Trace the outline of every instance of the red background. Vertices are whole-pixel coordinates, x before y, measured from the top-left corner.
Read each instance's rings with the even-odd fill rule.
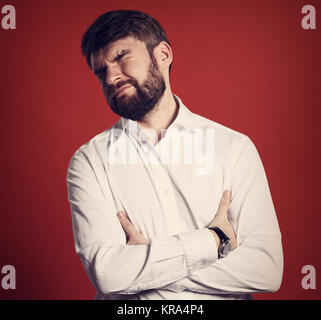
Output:
[[[208,1],[111,1],[101,0],[55,1],[31,0],[11,1],[0,1],[0,7],[6,4],[15,5],[17,30],[0,30],[1,58],[0,98],[1,104],[1,172],[0,268],[8,263],[14,265],[17,273],[17,289],[5,291],[0,286],[0,299],[92,299],[95,293],[74,250],[70,211],[67,197],[65,177],[69,160],[76,149],[95,135],[113,124],[118,118],[106,105],[98,84],[80,53],[80,37],[98,15],[112,9],[137,9],[147,12],[159,20],[167,32],[174,51],[174,61],[171,80],[173,89],[192,111],[248,135],[255,143],[265,166],[283,237],[285,266],[282,286],[277,293],[255,294],[255,299],[321,299],[321,253],[321,218],[319,205],[320,193],[320,142],[321,8],[320,1]],[[310,3],[316,7],[317,30],[303,30],[301,26],[301,7]],[[301,268],[308,263],[316,268],[317,290],[304,290],[301,286]]]

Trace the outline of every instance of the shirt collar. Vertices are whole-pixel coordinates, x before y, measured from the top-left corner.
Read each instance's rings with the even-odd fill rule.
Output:
[[[175,95],[173,95],[179,107],[178,113],[175,119],[172,123],[168,129],[171,128],[176,128],[188,130],[192,132],[195,132],[195,124],[193,120],[193,113],[184,105],[179,97]],[[120,120],[122,129],[125,130],[132,126],[136,127],[137,125],[137,121],[134,121],[123,117],[122,116]]]

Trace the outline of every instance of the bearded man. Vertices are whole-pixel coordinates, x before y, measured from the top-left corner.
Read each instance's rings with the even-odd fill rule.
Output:
[[[92,283],[97,291],[96,299],[250,299],[253,292],[277,291],[281,283],[283,268],[283,256],[280,232],[264,169],[254,144],[247,136],[191,112],[171,90],[170,75],[173,54],[170,43],[163,29],[155,19],[144,13],[133,10],[119,10],[108,12],[97,18],[84,35],[82,41],[82,51],[90,68],[98,79],[108,105],[121,118],[114,125],[96,136],[77,150],[70,161],[67,176],[68,198],[70,203],[76,251]]]

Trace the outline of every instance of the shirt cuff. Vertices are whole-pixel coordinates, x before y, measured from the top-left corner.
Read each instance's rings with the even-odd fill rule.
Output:
[[[203,228],[195,231],[184,233],[178,235],[180,241],[181,241],[185,254],[188,272],[190,273],[197,269],[204,268],[218,259],[218,250],[216,242],[214,238],[209,229]]]

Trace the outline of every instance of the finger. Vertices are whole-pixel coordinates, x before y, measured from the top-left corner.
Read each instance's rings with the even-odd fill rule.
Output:
[[[225,190],[220,201],[219,207],[218,208],[217,215],[227,215],[228,210],[230,205],[231,199],[231,192],[229,190]]]
[[[126,234],[130,237],[137,233],[137,229],[135,227],[131,222],[127,216],[124,212],[119,212],[117,215],[122,226]]]

